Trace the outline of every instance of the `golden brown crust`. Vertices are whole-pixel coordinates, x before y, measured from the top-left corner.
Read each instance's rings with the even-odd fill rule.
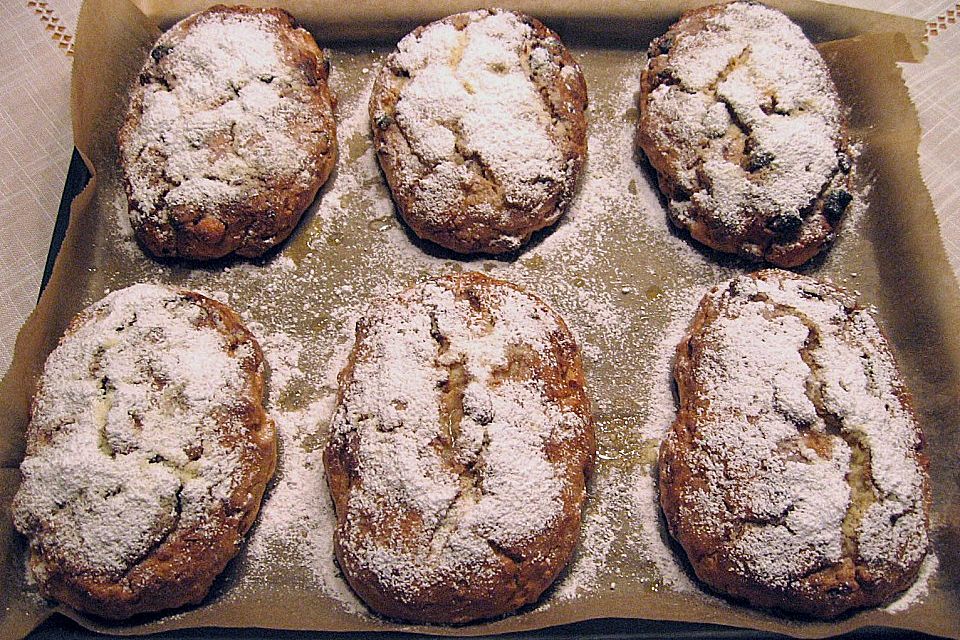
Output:
[[[399,211],[412,230],[420,237],[460,253],[503,253],[517,249],[536,231],[555,223],[572,197],[586,155],[586,85],[579,66],[555,33],[531,16],[493,8],[453,15],[415,30],[401,41],[398,50],[388,57],[375,81],[369,108],[377,155]],[[512,50],[504,55],[515,58],[534,91],[520,97],[514,105],[491,107],[475,104],[458,113],[465,101],[442,93],[450,88],[437,84],[430,99],[446,102],[438,119],[456,144],[439,156],[423,148],[436,140],[436,132],[425,133],[424,125],[411,122],[425,113],[411,108],[412,115],[398,114],[398,103],[404,99],[413,75],[436,74],[436,68],[415,69],[403,58],[405,51],[415,49],[425,32],[448,24],[464,34],[469,26],[490,18],[511,19],[524,31],[519,54]],[[521,126],[531,121],[550,142],[550,164],[532,150],[545,141],[526,137]],[[465,77],[479,72],[480,64],[459,74],[465,97],[476,91]],[[514,165],[500,159],[507,144],[513,147]],[[514,88],[490,87],[489,92],[506,94]],[[512,121],[511,106],[520,110],[520,121]],[[456,56],[461,56],[465,44],[459,43]],[[431,45],[422,44],[426,56]]]
[[[193,292],[141,285],[114,293],[77,316],[51,356],[34,400],[27,435],[27,456],[22,466],[25,480],[14,502],[15,525],[30,539],[30,566],[41,594],[88,613],[108,619],[124,619],[134,615],[199,603],[240,546],[255,519],[266,487],[276,467],[276,429],[263,408],[264,362],[260,347],[235,312],[221,303]],[[171,390],[165,397],[187,404],[196,401],[181,377],[149,355],[152,343],[131,344],[130,339],[167,340],[161,348],[175,352],[183,346],[171,337],[180,330],[197,333],[213,330],[219,337],[219,348],[233,369],[231,382],[216,392],[225,395],[201,409],[164,418],[163,388]],[[175,484],[166,514],[146,513],[156,496],[146,491],[124,502],[123,495],[138,492],[140,479],[159,476]],[[166,305],[182,326],[138,332],[156,318],[157,305]],[[147,382],[116,364],[137,353],[134,366],[154,377],[145,400],[135,400]],[[204,423],[176,449],[181,426],[168,421],[179,419]],[[140,534],[150,536],[139,550],[114,557],[123,545],[136,543]],[[93,344],[102,345],[84,359],[57,353],[71,348],[84,351]],[[101,419],[99,448],[82,444]],[[97,418],[105,401],[125,413]],[[65,404],[56,395],[76,393],[77,384],[88,390]],[[78,382],[65,388],[62,373],[73,368]],[[221,374],[205,361],[198,366],[212,379]],[[143,436],[157,420],[163,432]],[[78,458],[76,467],[62,456]]]
[[[332,172],[337,156],[336,129],[333,112],[336,102],[328,87],[329,63],[312,37],[284,10],[217,5],[178,22],[158,40],[140,75],[118,138],[133,228],[141,245],[155,256],[208,260],[234,253],[247,257],[258,257],[287,238]],[[234,43],[239,50],[225,55],[241,60],[233,67],[216,58],[224,52],[201,50],[184,63],[175,52],[201,25],[221,24],[223,43]],[[152,131],[168,106],[152,94],[171,92],[188,83],[208,83],[212,86],[178,96],[181,118]],[[271,65],[253,55],[248,61],[241,55],[246,47],[269,45],[272,38],[276,59]],[[243,40],[251,35],[242,29],[258,24],[263,42],[255,45]],[[259,89],[270,87],[282,108],[265,101]],[[192,50],[218,44],[215,33],[205,33],[207,44],[190,43]],[[199,149],[210,152],[199,164],[185,159]],[[208,66],[197,69],[195,57],[209,57]],[[240,106],[229,112],[232,103]]]
[[[784,271],[769,270],[734,279],[705,296],[684,340],[678,345],[674,373],[681,405],[672,429],[661,445],[659,461],[660,502],[672,535],[681,543],[698,577],[712,588],[756,606],[830,619],[850,610],[880,604],[913,584],[926,552],[929,502],[928,463],[922,434],[913,416],[911,400],[880,332],[868,315],[837,288]],[[791,401],[790,383],[792,367],[808,369]],[[858,367],[872,377],[873,392],[861,390]],[[788,336],[791,323],[798,332],[794,350],[777,341]],[[806,416],[800,405],[807,396],[817,415]],[[738,366],[755,371],[746,378],[738,377]],[[734,346],[753,343],[757,355]]]
[[[660,189],[669,201],[670,220],[698,241],[714,249],[787,268],[803,264],[833,242],[851,196],[851,158],[844,114],[825,64],[797,27],[776,11],[754,3],[734,2],[703,7],[686,12],[664,35],[652,41],[641,80],[640,111],[636,142],[656,171]],[[717,68],[704,71],[716,61]]]
[[[536,298],[509,284],[475,272],[430,281],[374,308],[357,324],[357,339],[348,363],[340,375],[340,396],[323,461],[337,516],[334,544],[338,562],[352,588],[373,610],[390,617],[418,622],[458,624],[498,616],[535,601],[567,563],[578,540],[586,478],[593,466],[595,439],[578,347],[561,319]],[[508,345],[482,341],[501,330],[516,339]],[[499,348],[507,357],[497,365],[483,360]],[[500,307],[519,300],[522,309]]]

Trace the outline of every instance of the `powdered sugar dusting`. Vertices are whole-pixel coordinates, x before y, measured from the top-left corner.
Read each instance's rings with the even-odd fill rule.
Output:
[[[563,142],[560,138],[570,134],[566,121],[580,116],[578,104],[550,106],[554,96],[538,86],[558,82],[561,65],[556,54],[544,47],[560,45],[539,43],[533,29],[512,12],[493,10],[470,12],[433,23],[403,38],[381,72],[380,92],[397,93],[395,106],[392,97],[377,95],[371,113],[377,130],[397,130],[404,141],[389,142],[400,147],[389,152],[395,191],[407,202],[406,216],[440,229],[461,219],[498,232],[486,248],[500,251],[516,248],[530,231],[512,220],[520,210],[537,223],[542,216],[555,221],[569,195],[578,161],[569,160],[565,148],[580,141]]]
[[[426,283],[373,307],[359,324],[354,366],[343,388],[343,398],[331,425],[330,455],[336,475],[359,473],[346,491],[339,526],[346,557],[374,575],[395,598],[414,598],[420,590],[462,574],[491,576],[500,564],[498,549],[516,548],[549,530],[561,516],[570,476],[551,459],[548,450],[572,438],[585,439],[588,422],[579,411],[566,409],[548,396],[542,380],[509,372],[530,358],[550,361],[560,327],[549,310],[533,298],[514,289],[484,281],[466,282],[462,293],[450,279]],[[408,517],[420,524],[398,528]],[[562,465],[580,465],[586,461],[571,459]]]
[[[916,455],[920,432],[899,394],[903,384],[873,318],[834,289],[810,280],[768,270],[759,277],[741,276],[711,292],[704,305],[718,316],[705,323],[698,336],[694,354],[684,365],[694,385],[683,406],[696,411],[697,434],[679,463],[701,470],[705,482],[680,488],[679,518],[689,529],[728,543],[726,553],[738,572],[772,587],[806,589],[804,579],[811,572],[848,558],[878,574],[913,570],[927,550],[924,474]],[[735,530],[735,521],[751,524]]]
[[[931,551],[927,555],[922,564],[915,583],[895,600],[886,606],[884,610],[891,613],[901,613],[922,602],[927,595],[930,588],[930,581],[936,574],[939,564],[938,556]]]
[[[142,109],[142,116],[125,127],[121,135],[121,154],[129,186],[135,226],[150,220],[166,223],[166,207],[186,206],[203,208],[251,197],[269,180],[293,180],[305,188],[312,179],[314,138],[297,129],[322,128],[321,118],[311,103],[296,96],[306,89],[299,70],[286,60],[276,31],[281,23],[272,13],[229,14],[209,12],[201,14],[186,32],[175,27],[160,37],[141,73],[141,86],[136,89],[132,109]]]
[[[542,201],[547,195],[542,178],[558,181],[563,178],[563,157],[556,144],[547,133],[545,125],[550,116],[520,62],[531,29],[513,14],[504,12],[485,16],[476,13],[462,31],[447,23],[437,23],[426,28],[419,37],[408,36],[399,42],[396,63],[411,76],[397,104],[397,120],[406,129],[413,150],[442,174],[445,167],[454,168],[456,153],[456,135],[446,124],[456,120],[465,155],[478,154],[504,188],[506,201],[517,204]],[[450,181],[437,180],[437,187]],[[432,192],[426,187],[424,197]],[[459,53],[459,61],[451,65]]]
[[[328,423],[333,412],[335,395],[331,394],[300,411],[276,411],[270,415],[279,426],[279,434],[283,455],[277,473],[277,481],[264,502],[259,522],[248,543],[246,551],[249,570],[244,575],[241,585],[262,585],[276,568],[277,560],[282,559],[300,568],[311,589],[317,589],[337,602],[344,610],[359,616],[366,610],[342,577],[334,559],[333,542],[334,514],[323,471],[321,446],[316,435],[319,426]]]
[[[350,589],[336,564],[333,548],[334,513],[323,470],[322,455],[326,428],[334,412],[337,386],[336,375],[346,361],[350,343],[344,341],[328,356],[330,367],[317,371],[308,366],[310,350],[304,353],[304,342],[281,330],[267,334],[264,324],[251,320],[247,327],[257,333],[269,370],[267,404],[270,416],[277,426],[280,456],[273,483],[265,495],[256,526],[252,529],[242,552],[242,567],[237,582],[226,597],[242,600],[249,593],[283,581],[287,588],[303,589],[330,599],[344,612],[357,616],[367,616],[365,607]]]
[[[731,248],[760,258],[766,255],[755,226],[766,224],[778,234],[776,243],[821,243],[833,236],[825,236],[850,199],[846,191],[835,197],[832,190],[845,188],[851,160],[845,153],[839,100],[825,63],[800,29],[783,14],[757,4],[739,2],[729,4],[705,20],[704,27],[694,34],[681,32],[658,42],[668,57],[658,56],[651,66],[659,81],[645,103],[645,120],[654,145],[675,154],[666,160],[679,186],[671,196],[670,213],[684,227],[707,225],[714,244],[729,245],[731,236],[744,238],[741,246]],[[807,211],[818,197],[847,199],[828,202],[827,213]]]
[[[601,507],[589,510],[590,515],[584,519],[580,545],[566,573],[557,583],[550,596],[552,600],[562,601],[572,599],[596,589],[600,582],[599,578],[603,573],[617,537],[615,514]],[[603,492],[603,484],[599,482],[595,484],[596,501],[606,507],[615,505]]]
[[[34,407],[27,457],[21,467],[24,479],[13,510],[18,528],[31,533],[47,555],[69,571],[117,579],[177,527],[206,527],[210,514],[229,498],[242,467],[237,451],[221,442],[221,430],[236,431],[243,426],[216,423],[249,394],[242,363],[255,357],[249,342],[232,349],[229,338],[216,329],[222,322],[198,303],[166,288],[152,285],[137,285],[112,293],[94,306],[48,358]],[[41,564],[38,577],[42,582],[45,569]]]

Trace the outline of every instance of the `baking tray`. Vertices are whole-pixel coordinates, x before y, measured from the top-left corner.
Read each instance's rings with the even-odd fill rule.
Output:
[[[741,640],[767,638],[789,638],[782,635],[718,625],[699,624],[649,620],[609,619],[597,619],[515,634],[504,634],[480,638],[547,640],[570,638],[597,639],[650,639],[663,638],[696,640],[717,639]],[[399,640],[409,638],[434,638],[420,634],[372,632],[355,633],[279,631],[275,630],[207,628],[180,630],[155,634],[146,637],[159,639],[204,640],[250,640],[262,638],[272,638],[278,640],[305,640],[309,638],[323,638],[331,640],[345,640],[349,638],[368,640]],[[90,174],[79,153],[74,149],[60,202],[38,296],[46,287],[69,223],[71,203],[87,184]],[[87,640],[101,636],[60,615],[56,615],[27,636],[33,640]],[[885,640],[932,639],[937,637],[926,634],[882,627],[866,627],[836,637],[851,640],[881,639]]]

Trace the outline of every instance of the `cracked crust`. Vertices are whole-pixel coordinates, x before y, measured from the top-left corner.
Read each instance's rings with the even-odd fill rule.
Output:
[[[586,86],[581,70],[558,36],[536,19],[516,12],[493,9],[457,14],[418,28],[399,42],[398,50],[388,57],[375,81],[369,108],[377,155],[400,213],[412,230],[420,237],[457,252],[498,254],[515,250],[528,241],[532,233],[555,223],[572,197],[586,155]],[[483,38],[471,44],[468,32],[492,20],[506,21],[507,27],[493,27],[494,39],[503,50],[495,53]],[[435,33],[450,26],[460,34],[460,42],[437,48]],[[449,54],[456,68],[444,66],[429,65],[431,58]],[[449,135],[450,147],[437,154],[432,146]],[[425,114],[437,120],[435,131],[416,119]],[[524,90],[517,92],[516,79],[523,79]],[[476,48],[466,57],[463,52],[472,45]],[[519,44],[510,40],[519,33]]]
[[[138,285],[112,294],[76,316],[48,361],[32,404],[22,484],[13,504],[14,523],[30,542],[29,565],[41,594],[87,613],[109,619],[124,619],[139,614],[199,603],[239,548],[259,509],[264,490],[276,467],[276,430],[263,409],[264,361],[258,343],[230,308],[194,292]],[[233,373],[214,393],[220,396],[196,414],[183,407],[195,401],[191,383],[202,389],[207,382],[189,378],[190,339],[216,345]],[[203,360],[192,370],[215,384],[223,379],[217,363]],[[133,361],[134,369],[119,369],[116,363]],[[157,348],[172,355],[168,361],[154,353]],[[178,342],[163,342],[177,333]]]
[[[594,431],[578,348],[562,320],[539,300],[510,284],[474,272],[426,282],[376,306],[357,325],[356,344],[340,377],[340,393],[324,463],[337,518],[334,545],[338,562],[353,590],[374,610],[389,617],[418,622],[458,624],[501,615],[537,600],[567,563],[578,540],[586,479],[592,468],[595,449]]]
[[[636,142],[656,171],[661,192],[668,198],[671,222],[710,248],[783,267],[795,267],[811,259],[834,240],[850,198],[852,163],[844,114],[825,63],[797,26],[780,13],[756,3],[734,2],[699,8],[685,13],[666,33],[651,43],[641,80],[640,111]]]
[[[680,403],[677,419],[661,446],[659,461],[660,501],[671,533],[683,547],[698,577],[713,589],[758,606],[823,618],[834,618],[850,610],[880,604],[913,584],[926,551],[929,501],[927,465],[922,434],[912,414],[911,400],[881,333],[867,313],[837,288],[784,271],[768,270],[735,279],[714,289],[703,299],[686,338],[678,346],[674,371]]]
[[[160,37],[140,73],[118,140],[132,226],[141,245],[154,256],[207,260],[233,254],[257,258],[287,238],[330,175],[337,158],[335,99],[328,87],[329,63],[312,37],[284,10],[217,5],[180,21]]]

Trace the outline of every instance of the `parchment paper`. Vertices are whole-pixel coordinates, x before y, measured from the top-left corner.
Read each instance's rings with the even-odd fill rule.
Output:
[[[202,606],[110,625],[41,600],[24,575],[25,542],[11,527],[9,505],[17,486],[30,398],[43,363],[72,316],[108,290],[147,280],[228,293],[231,303],[269,331],[284,331],[304,343],[299,365],[303,370],[331,370],[352,317],[341,311],[430,275],[477,268],[528,286],[564,315],[584,347],[588,382],[597,410],[601,458],[594,489],[617,472],[651,476],[657,441],[646,437],[655,412],[650,390],[669,373],[662,360],[668,334],[688,320],[692,293],[754,266],[704,250],[670,229],[648,168],[631,154],[630,141],[636,113],[629,108],[647,44],[687,8],[704,2],[599,2],[592,9],[561,2],[503,3],[535,15],[559,32],[583,66],[590,93],[591,151],[580,193],[558,228],[541,233],[519,254],[501,259],[460,259],[414,239],[394,217],[383,185],[371,171],[369,134],[362,124],[365,95],[380,58],[413,26],[475,5],[462,2],[318,3],[281,2],[331,51],[339,108],[341,157],[335,175],[289,241],[267,258],[249,263],[229,259],[202,267],[146,259],[122,227],[123,198],[118,189],[115,138],[129,88],[160,29],[207,3],[143,1],[139,8],[124,1],[91,0],[80,11],[71,105],[76,145],[95,177],[72,205],[70,226],[47,290],[19,336],[13,364],[0,389],[0,638],[20,637],[57,610],[93,630],[130,634],[204,626],[331,630],[412,630],[443,635],[471,635],[518,631],[600,617],[645,618],[733,625],[818,638],[876,624],[960,638],[960,479],[957,472],[960,414],[960,297],[941,245],[935,214],[916,162],[920,127],[895,63],[921,59],[922,22],[806,1],[770,2],[793,17],[821,47],[851,113],[851,130],[863,147],[857,168],[866,196],[832,250],[802,270],[856,290],[862,301],[875,306],[914,395],[931,457],[933,550],[940,562],[925,598],[901,612],[867,610],[832,623],[787,619],[698,593],[677,590],[617,540],[589,587],[568,599],[549,593],[539,605],[499,620],[457,628],[404,626],[344,609],[338,601],[310,587],[279,552],[276,572],[252,580],[244,553],[232,563]],[[296,407],[331,389],[305,388],[276,402]],[[640,525],[629,511],[616,512],[618,537]],[[606,503],[594,496],[587,508],[585,530]],[[335,199],[339,218],[328,212]],[[636,170],[628,177],[623,162]]]

